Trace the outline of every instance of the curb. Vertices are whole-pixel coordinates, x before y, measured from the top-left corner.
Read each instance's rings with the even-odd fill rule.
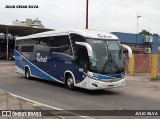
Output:
[[[25,102],[30,105],[38,109],[39,110],[64,110],[56,107],[54,107],[50,106],[36,101],[22,97],[12,93],[5,91],[1,89],[0,90],[1,91],[14,97]],[[81,118],[90,119],[92,119],[92,117],[84,116],[73,113],[75,114],[76,117],[76,115]],[[56,119],[67,119],[63,116],[60,116],[52,113],[50,114],[55,115]]]
[[[23,101],[32,106],[36,108],[38,109],[36,110],[44,110],[42,109],[51,110],[62,110],[62,109],[50,106],[42,103],[31,100],[17,95],[3,90],[1,88],[0,91],[1,91],[14,97],[15,98],[16,98]],[[56,119],[65,119],[65,117],[61,116],[55,115]]]

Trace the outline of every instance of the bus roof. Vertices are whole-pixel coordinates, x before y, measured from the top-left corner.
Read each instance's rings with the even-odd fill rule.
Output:
[[[81,35],[85,37],[93,38],[104,39],[118,39],[118,37],[110,33],[108,33],[96,30],[86,29],[66,29],[62,30],[50,31],[34,34],[30,35],[16,38],[16,40],[18,40],[32,38],[44,37],[55,36],[67,35],[73,33]]]

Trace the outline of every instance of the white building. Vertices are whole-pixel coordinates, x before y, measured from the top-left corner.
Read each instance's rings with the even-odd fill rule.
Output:
[[[32,24],[30,24],[31,27],[36,28],[44,28],[44,27],[41,22],[37,17],[35,20],[33,20]]]
[[[37,18],[34,20],[27,18],[26,21],[20,21],[16,20],[14,21],[13,19],[12,24],[12,25],[17,26],[24,26],[36,28],[44,28],[44,27],[39,19]]]

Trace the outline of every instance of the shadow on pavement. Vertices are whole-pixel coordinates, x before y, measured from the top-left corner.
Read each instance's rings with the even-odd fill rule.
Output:
[[[64,84],[59,83],[51,81],[41,79],[37,78],[33,78],[32,76],[31,80],[33,80],[37,82],[45,83],[45,84],[54,86],[60,88],[61,88],[68,91],[75,92],[83,93],[91,95],[96,95],[94,96],[101,95],[121,95],[121,94],[117,92],[112,90],[113,89],[108,89],[94,90],[90,90],[77,87],[76,86],[74,90],[70,90],[66,88]],[[22,78],[25,78],[23,75]]]

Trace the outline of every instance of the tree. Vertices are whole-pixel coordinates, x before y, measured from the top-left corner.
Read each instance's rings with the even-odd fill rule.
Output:
[[[152,35],[149,31],[145,30],[141,30],[143,31],[139,32],[139,34],[148,35]]]
[[[156,33],[153,33],[153,34],[148,31],[143,29],[140,33],[139,31],[139,34],[147,35],[158,36],[160,36]]]
[[[153,33],[153,36],[160,36],[156,33]]]

